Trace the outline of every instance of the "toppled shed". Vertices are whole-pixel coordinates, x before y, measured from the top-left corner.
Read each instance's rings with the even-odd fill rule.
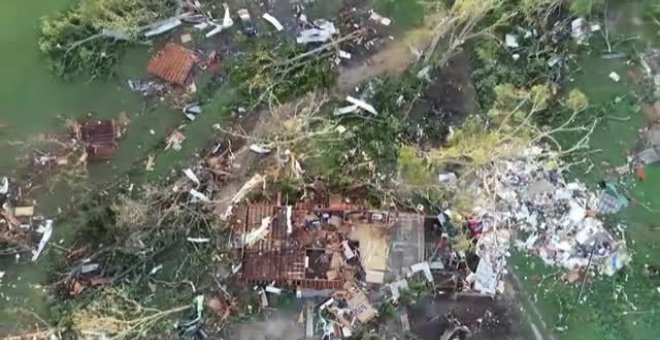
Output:
[[[197,59],[192,51],[176,44],[168,43],[165,47],[154,55],[150,61],[147,68],[148,73],[170,83],[182,86],[185,86],[195,64]]]

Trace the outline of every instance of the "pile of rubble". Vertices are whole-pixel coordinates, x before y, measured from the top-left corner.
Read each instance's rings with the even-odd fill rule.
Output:
[[[32,256],[30,261],[34,262],[38,259],[52,235],[53,229],[53,221],[35,213],[35,204],[24,196],[29,189],[18,185],[18,183],[11,182],[6,176],[0,179],[0,245],[6,247],[0,250],[4,253],[12,253],[16,255],[16,260],[20,260],[20,254],[26,251],[31,251]],[[40,235],[37,243],[33,240],[37,235]]]
[[[597,192],[589,191],[584,184],[577,182],[567,183],[562,176],[556,158],[545,150],[533,147],[517,157],[498,161],[480,173],[483,183],[490,183],[479,191],[483,200],[475,210],[469,228],[478,236],[477,253],[481,259],[473,280],[477,291],[493,294],[505,269],[511,238],[515,239],[515,247],[540,257],[548,265],[563,267],[570,270],[583,270],[594,269],[603,274],[612,275],[629,261],[625,241],[617,238],[611,229],[623,231],[620,225],[606,227],[600,216],[615,213],[628,205],[628,199],[619,193],[614,183],[601,183],[602,189]]]

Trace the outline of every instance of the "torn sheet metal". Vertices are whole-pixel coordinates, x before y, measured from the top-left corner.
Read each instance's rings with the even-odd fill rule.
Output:
[[[165,20],[157,25],[153,28],[145,32],[144,35],[147,39],[164,33],[174,29],[182,24],[182,21],[177,17]]]
[[[40,226],[37,231],[42,234],[42,236],[38,245],[37,249],[32,251],[32,257],[31,261],[36,262],[38,258],[44,249],[46,245],[50,239],[52,235],[53,229],[53,220],[49,219],[45,221],[45,225]]]
[[[344,107],[335,109],[333,115],[335,116],[339,116],[344,115],[350,113],[356,112],[359,108],[359,106],[355,105],[351,105]]]
[[[189,194],[190,192],[190,195],[199,200],[203,202],[208,203],[212,201],[204,194],[194,189],[190,189]]]
[[[253,144],[248,148],[252,151],[259,154],[267,154],[271,152],[272,151],[264,146],[256,144]]]
[[[269,22],[270,24],[274,26],[274,28],[278,31],[282,31],[284,28],[277,18],[274,17],[268,13],[264,13],[262,16],[262,18]]]
[[[419,262],[421,263],[413,264],[410,268],[413,273],[422,272],[423,272],[424,275],[427,281],[432,282],[434,281],[433,276],[430,270],[430,266],[429,266],[428,262]]]
[[[355,98],[351,96],[347,96],[345,100],[352,104],[358,106],[358,107],[375,115],[379,115],[376,109],[370,104],[369,104],[362,100]]]
[[[193,169],[188,168],[186,169],[184,169],[183,172],[187,178],[188,178],[198,186],[200,185],[200,181],[199,179],[192,170]]]
[[[208,238],[201,238],[187,237],[186,241],[193,243],[206,243],[210,242],[210,239]]]

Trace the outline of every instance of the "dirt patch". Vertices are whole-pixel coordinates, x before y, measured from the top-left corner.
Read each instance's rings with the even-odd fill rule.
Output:
[[[305,338],[304,324],[300,324],[296,320],[277,317],[276,318],[259,321],[251,321],[242,323],[235,328],[227,338],[231,340],[295,340]]]
[[[445,295],[436,298],[428,297],[408,309],[408,313],[411,325],[411,331],[421,340],[437,340],[446,330],[454,328],[455,324],[452,320],[459,320],[460,324],[468,327],[472,333],[471,339],[489,340],[514,339],[528,339],[519,328],[518,317],[507,303],[487,297],[473,296],[461,296],[454,299]]]
[[[441,69],[433,72],[430,76],[434,81],[427,89],[424,95],[416,104],[410,112],[408,117],[412,127],[417,131],[409,131],[409,134],[417,137],[417,142],[431,146],[442,144],[449,133],[449,127],[459,125],[470,114],[478,110],[474,99],[476,94],[471,81],[469,60],[462,54],[458,54],[449,60],[447,64]]]

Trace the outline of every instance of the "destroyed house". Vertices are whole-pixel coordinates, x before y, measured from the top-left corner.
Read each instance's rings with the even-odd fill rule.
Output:
[[[163,49],[155,54],[150,61],[147,68],[148,73],[167,82],[181,86],[185,86],[197,60],[193,52],[177,44],[168,43]]]
[[[355,240],[349,240],[348,235],[355,225],[347,220],[351,218],[359,220],[361,224],[376,223],[372,218],[377,215],[362,211],[336,210],[340,208],[352,208],[352,206],[323,206],[313,205],[281,206],[270,204],[252,204],[239,207],[233,217],[232,228],[236,236],[235,242],[240,250],[242,259],[240,276],[242,280],[252,283],[294,287],[301,290],[341,289],[348,280],[352,280],[361,271],[359,257],[353,253],[358,251]],[[378,219],[383,219],[383,215],[379,214]]]
[[[112,120],[99,120],[97,121],[89,121],[83,123],[80,130],[82,140],[85,144],[87,153],[91,159],[100,160],[106,160],[112,158],[118,146],[116,139],[117,139],[117,132],[115,124]]]

